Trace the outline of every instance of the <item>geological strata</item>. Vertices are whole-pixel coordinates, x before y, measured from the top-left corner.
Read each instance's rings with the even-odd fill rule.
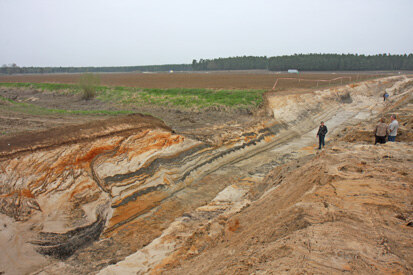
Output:
[[[316,128],[320,120],[332,119],[340,115],[336,120],[338,124],[353,116],[370,116],[378,113],[384,109],[379,94],[383,89],[387,89],[393,101],[402,100],[407,96],[411,96],[411,80],[403,77],[394,77],[381,80],[371,81],[313,93],[281,96],[267,94],[267,101],[273,117],[263,118],[262,123],[243,127],[238,125],[216,125],[207,127],[208,135],[191,134],[190,137],[173,131],[161,121],[150,116],[134,115],[109,120],[33,133],[30,137],[22,135],[2,140],[0,144],[0,214],[9,216],[16,223],[29,224],[31,233],[27,241],[38,253],[60,259],[66,259],[82,248],[98,240],[108,239],[119,241],[118,246],[133,247],[133,240],[115,237],[128,235],[128,231],[139,229],[130,225],[139,218],[149,217],[171,197],[224,166],[244,160],[304,134]],[[186,210],[184,206],[180,211],[173,212],[167,220],[173,221],[174,216]],[[219,184],[213,181],[207,184]]]

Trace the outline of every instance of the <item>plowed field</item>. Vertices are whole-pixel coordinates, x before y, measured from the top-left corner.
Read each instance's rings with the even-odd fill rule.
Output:
[[[300,74],[301,81],[298,82],[298,75],[292,74],[280,74],[272,72],[239,72],[235,73],[229,72],[208,72],[203,73],[104,73],[100,74],[101,85],[134,87],[145,88],[200,88],[223,89],[272,89],[277,78],[297,78],[297,79],[279,79],[277,86],[277,90],[317,88],[317,81],[308,81],[311,80],[330,80],[342,77],[346,77],[343,79],[339,79],[328,82],[319,82],[318,86],[337,85],[378,77],[378,74],[370,73],[304,73]],[[46,74],[42,75],[6,75],[0,76],[0,82],[17,82],[40,83],[44,82],[53,83],[77,83],[81,74]]]

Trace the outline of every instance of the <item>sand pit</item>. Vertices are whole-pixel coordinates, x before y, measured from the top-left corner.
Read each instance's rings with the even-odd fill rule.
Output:
[[[17,269],[50,274],[84,274],[101,272],[105,274],[161,272],[180,274],[195,270],[209,273],[244,274],[275,271],[281,272],[352,272],[361,273],[412,272],[411,245],[405,245],[411,238],[411,208],[407,203],[411,193],[411,107],[412,93],[411,80],[402,76],[370,81],[307,93],[284,95],[268,95],[266,103],[273,116],[248,117],[243,120],[221,120],[175,131],[164,122],[151,116],[130,116],[57,128],[50,132],[32,132],[32,139],[23,134],[1,138],[0,181],[0,210],[7,224],[1,244],[4,255],[13,258],[31,254],[41,260],[20,266],[18,262],[1,262],[0,271],[8,273]],[[401,138],[398,143],[375,147],[358,133],[374,127],[377,118],[392,112],[400,114]],[[317,151],[315,133],[321,119],[330,129],[326,150]],[[8,253],[9,239],[15,238],[17,230],[27,237]],[[391,94],[390,100],[384,104],[380,95],[384,88]]]

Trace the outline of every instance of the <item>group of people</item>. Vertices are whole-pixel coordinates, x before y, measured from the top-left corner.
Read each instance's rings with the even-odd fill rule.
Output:
[[[386,143],[386,137],[389,142],[395,142],[395,139],[397,135],[397,132],[399,125],[395,115],[391,115],[391,122],[388,126],[385,122],[385,119],[383,118],[382,117],[379,123],[376,127],[374,131],[375,137],[375,144],[379,143],[382,144]]]
[[[386,137],[389,142],[395,142],[395,140],[397,135],[397,131],[399,127],[399,124],[396,118],[395,114],[391,115],[391,122],[388,126],[385,122],[385,118],[381,118],[379,123],[376,127],[374,131],[375,137],[375,144],[379,143],[382,144],[386,143]],[[319,138],[319,145],[318,149],[320,149],[325,146],[325,137],[328,131],[327,126],[323,124],[325,123],[322,121],[319,128],[316,136]]]

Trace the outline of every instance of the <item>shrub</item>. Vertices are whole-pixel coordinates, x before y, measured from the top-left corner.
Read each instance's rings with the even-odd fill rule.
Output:
[[[85,73],[80,77],[79,84],[80,88],[82,91],[82,99],[88,100],[93,99],[96,95],[96,87],[100,84],[100,80],[98,76],[91,73]]]

